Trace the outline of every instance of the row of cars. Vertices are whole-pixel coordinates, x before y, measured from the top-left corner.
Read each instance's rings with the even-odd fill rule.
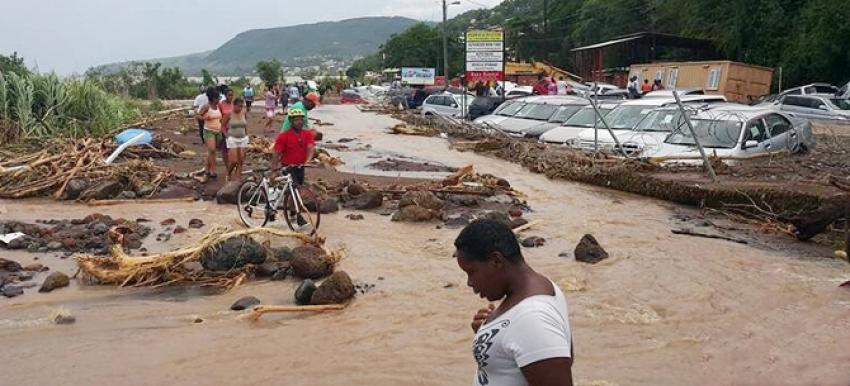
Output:
[[[636,100],[603,100],[593,105],[588,99],[572,96],[536,96],[507,101],[496,109],[493,114],[478,118],[474,122],[484,128],[500,131],[511,136],[537,140],[546,143],[568,146],[589,152],[601,151],[645,158],[688,159],[701,157],[695,145],[698,141],[710,154],[723,158],[745,158],[769,152],[783,151],[800,152],[813,148],[815,144],[809,120],[791,114],[776,106],[750,106],[727,102],[724,96],[704,95],[697,90],[683,90],[681,98],[684,108],[680,108],[670,91],[656,91]],[[689,116],[696,138],[691,133],[683,114]]]

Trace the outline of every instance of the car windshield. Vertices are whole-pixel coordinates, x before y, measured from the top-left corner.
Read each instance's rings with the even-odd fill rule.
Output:
[[[513,103],[504,108],[500,108],[500,110],[496,112],[497,115],[510,117],[516,115],[518,111],[526,105],[523,103]]]
[[[740,121],[730,120],[691,119],[691,121],[700,143],[704,148],[734,148],[738,143],[741,132],[742,125]],[[672,144],[689,145],[695,145],[696,142],[688,129],[672,133],[665,142]]]
[[[536,120],[541,120],[545,121],[550,119],[554,114],[559,107],[560,106],[555,105],[541,104],[526,104],[515,116],[516,118],[520,118]]]
[[[844,99],[830,99],[830,101],[837,109],[842,110],[850,110],[850,100]]]
[[[568,105],[560,107],[558,110],[552,117],[548,122],[557,123],[564,123],[584,107],[580,105]]]
[[[592,107],[583,108],[574,115],[564,122],[564,126],[577,127],[593,127],[596,114]],[[600,113],[605,116],[613,109],[607,109],[599,108]],[[596,121],[601,125],[601,121],[597,119]]]
[[[665,109],[663,110],[656,110],[651,112],[635,127],[634,131],[670,132],[680,129],[685,122],[682,117],[681,112],[677,109]],[[696,112],[689,112],[691,116]]]
[[[619,106],[612,111],[609,115],[605,117],[611,129],[617,129],[630,130],[636,126],[646,115],[652,111],[653,107],[651,106]]]

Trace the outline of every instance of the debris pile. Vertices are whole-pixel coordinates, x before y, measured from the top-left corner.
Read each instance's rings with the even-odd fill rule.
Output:
[[[26,249],[31,253],[64,252],[68,255],[75,252],[85,252],[99,254],[108,253],[111,246],[117,245],[128,250],[141,248],[143,239],[150,234],[152,229],[138,222],[120,218],[113,219],[109,216],[101,214],[93,214],[81,219],[40,221],[40,224],[30,224],[14,221],[0,222],[0,234],[18,233],[23,234],[5,244],[0,245],[8,249]]]
[[[154,196],[175,175],[170,169],[156,165],[148,159],[157,155],[164,157],[176,156],[175,151],[179,145],[172,142],[160,142],[160,148],[152,146],[140,146],[128,148],[120,155],[125,158],[143,158],[107,165],[104,160],[117,148],[112,140],[95,141],[90,139],[76,141],[56,140],[49,143],[41,150],[30,154],[0,159],[0,198],[20,198],[49,195],[56,199],[73,200],[101,200],[119,197],[124,198],[145,198]]]
[[[230,231],[226,228],[216,227],[193,246],[171,252],[148,257],[130,257],[120,248],[113,248],[111,256],[84,255],[76,257],[82,278],[96,284],[121,286],[158,287],[179,284],[195,284],[222,289],[229,289],[239,285],[253,273],[257,266],[270,260],[279,261],[279,256],[265,245],[258,244],[250,236],[262,234],[293,239],[301,243],[303,248],[314,248],[322,253],[318,255],[333,271],[333,267],[342,257],[342,251],[329,251],[322,246],[323,240],[297,233],[268,228],[261,228],[236,231]]]

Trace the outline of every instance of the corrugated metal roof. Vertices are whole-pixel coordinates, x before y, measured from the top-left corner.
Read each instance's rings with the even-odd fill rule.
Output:
[[[571,52],[582,51],[590,49],[594,49],[601,48],[618,44],[630,41],[642,39],[645,36],[631,36],[617,39],[591,45],[572,49]]]

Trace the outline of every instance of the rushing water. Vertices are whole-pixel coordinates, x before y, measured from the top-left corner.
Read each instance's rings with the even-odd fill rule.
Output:
[[[850,379],[850,290],[836,287],[850,276],[847,264],[828,258],[828,251],[765,236],[752,246],[671,234],[674,213],[691,210],[644,198],[566,182],[550,180],[503,161],[450,150],[444,139],[386,135],[383,130],[396,122],[386,117],[360,113],[348,106],[326,106],[312,114],[337,125],[323,129],[327,138],[354,137],[373,146],[369,152],[339,154],[350,163],[344,167],[365,174],[369,155],[397,154],[457,166],[473,163],[478,171],[502,176],[524,193],[534,211],[525,217],[544,222],[526,233],[547,238],[545,247],[523,250],[530,264],[560,285],[569,299],[576,354],[574,375],[580,385],[764,384],[846,384]],[[387,217],[365,212],[365,221],[347,221],[345,211],[322,218],[322,230],[331,245],[345,247],[348,257],[340,264],[356,281],[377,285],[342,312],[313,315],[269,315],[252,324],[227,309],[240,296],[255,295],[267,304],[291,304],[296,281],[248,283],[227,294],[212,297],[193,290],[146,290],[77,286],[41,295],[33,287],[22,297],[0,301],[0,366],[4,384],[44,384],[61,379],[64,384],[201,385],[242,384],[330,385],[469,385],[474,372],[468,323],[481,302],[465,285],[465,277],[451,258],[454,231],[432,226],[391,223]],[[172,216],[181,224],[196,216],[208,224],[237,225],[235,209],[206,203],[104,206],[95,210],[124,218],[148,217],[155,224]],[[22,219],[83,217],[94,208],[43,201],[0,201],[0,217]],[[593,233],[612,257],[596,265],[585,265],[557,255],[571,251],[584,233]],[[154,252],[175,248],[197,239],[202,232],[193,230],[162,244],[149,239],[145,246]],[[44,321],[59,306],[76,315],[76,324],[60,327]],[[72,262],[43,254],[38,262],[72,274]],[[4,254],[28,264],[33,256],[17,252]]]

